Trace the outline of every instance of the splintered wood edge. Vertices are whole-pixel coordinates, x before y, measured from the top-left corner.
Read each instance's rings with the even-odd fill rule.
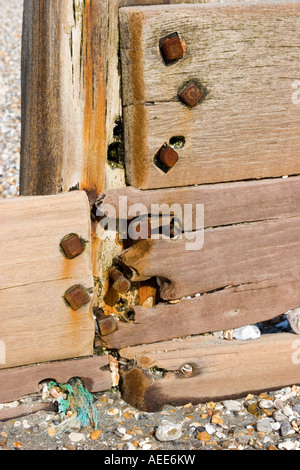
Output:
[[[299,355],[300,343],[296,335],[283,333],[266,335],[256,340],[240,341],[233,341],[219,340],[209,337],[194,337],[175,342],[163,342],[144,347],[121,349],[120,354],[122,358],[134,359],[135,366],[121,372],[122,388],[123,397],[129,404],[143,411],[152,412],[159,411],[166,405],[180,406],[189,402],[197,404],[213,400],[220,401],[224,399],[241,397],[249,393],[259,393],[260,391],[275,390],[284,386],[290,386],[299,383],[300,376],[299,369]],[[164,370],[165,374],[162,379],[155,379],[145,367],[148,361],[149,366]],[[181,367],[188,363],[192,364],[195,373],[190,377],[185,377],[181,372]]]
[[[80,378],[83,382],[85,387],[92,393],[109,390],[112,386],[112,382],[111,373],[109,367],[109,356],[93,356],[84,358],[69,360],[22,367],[18,367],[10,369],[5,369],[0,371],[0,403],[4,403],[16,400],[24,396],[33,394],[39,392],[39,383],[45,380],[53,379],[60,383],[67,383],[71,378],[75,377]]]
[[[290,310],[296,308],[300,305],[300,282],[296,281],[275,286],[270,286],[263,289],[261,285],[241,286],[237,288],[230,288],[185,300],[174,304],[160,303],[149,309],[137,306],[132,309],[135,320],[129,323],[118,322],[118,330],[108,336],[102,338],[103,343],[107,348],[118,349],[136,346],[142,343],[149,344],[179,338],[184,336],[201,334],[241,327],[246,325],[269,320]]]

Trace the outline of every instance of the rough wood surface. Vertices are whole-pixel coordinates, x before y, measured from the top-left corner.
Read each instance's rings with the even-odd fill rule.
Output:
[[[0,371],[0,403],[4,403],[16,400],[27,395],[39,392],[39,383],[47,379],[51,379],[63,384],[68,382],[73,377],[81,378],[86,388],[92,393],[107,390],[111,388],[111,374],[109,368],[109,356],[103,356],[101,357],[90,357],[66,361],[54,362],[26,367],[19,367]]]
[[[257,181],[248,181],[195,186],[195,187],[170,188],[158,190],[141,190],[131,187],[108,190],[100,197],[99,209],[104,205],[111,205],[114,209],[117,218],[123,218],[122,207],[120,212],[120,203],[126,196],[128,209],[125,213],[125,217],[129,220],[135,217],[129,210],[135,205],[144,205],[144,214],[151,214],[152,209],[159,204],[162,216],[167,213],[174,204],[180,204],[183,211],[184,205],[192,205],[192,229],[195,230],[196,212],[196,207],[199,203],[204,205],[204,227],[211,227],[283,217],[291,217],[299,214],[300,200],[300,177],[291,177],[287,179],[269,179]],[[184,217],[182,220],[184,229]]]
[[[293,360],[294,356],[299,354],[299,343],[295,342],[296,336],[292,334],[263,335],[260,339],[247,341],[232,341],[220,340],[210,337],[195,337],[134,348],[120,350],[121,357],[134,362],[135,366],[122,373],[123,393],[124,399],[131,405],[148,412],[159,411],[165,404],[180,405],[190,402],[196,404],[209,401],[239,396],[293,385],[299,383],[299,366],[298,360]],[[155,379],[147,369],[156,368],[166,373],[162,379]],[[193,376],[187,377],[182,374],[181,369],[186,364],[190,364],[193,368]]]
[[[219,5],[176,5],[145,7],[130,7],[120,9],[124,115],[125,123],[126,171],[129,184],[138,188],[159,188],[300,174],[299,160],[295,157],[299,151],[298,133],[300,114],[292,99],[293,82],[299,74],[299,31],[300,5],[296,1],[269,4]],[[175,64],[166,67],[160,55],[159,42],[161,38],[176,31],[188,46],[188,53]],[[160,148],[174,136],[185,136],[185,147],[178,150],[179,162],[166,174],[154,164],[154,158]],[[178,99],[179,89],[188,81],[195,81],[205,87],[208,93],[204,101],[191,110]]]
[[[218,289],[233,286],[269,283],[269,285],[279,285],[283,282],[299,279],[300,233],[300,218],[292,217],[251,223],[233,225],[203,230],[204,245],[201,249],[190,251],[186,248],[193,242],[185,239],[185,233],[181,239],[167,239],[155,240],[151,239],[139,241],[120,256],[121,260],[132,272],[132,281],[143,281],[158,276],[161,280],[160,294],[162,299],[169,300],[179,299],[185,296],[208,292]],[[192,232],[193,237],[201,232]]]
[[[24,18],[22,60],[22,127],[20,191],[22,195],[34,195],[55,194],[61,191],[66,191],[75,186],[88,190],[101,190],[103,186],[106,155],[106,70],[104,40],[106,40],[108,15],[104,13],[108,2],[101,0],[66,0],[62,2],[43,0],[29,0],[24,3]]]
[[[71,287],[79,284],[89,291],[91,299],[93,295],[93,283],[90,240],[91,230],[89,204],[85,193],[80,191],[54,196],[9,199],[0,201],[0,325],[1,353],[5,345],[4,361],[1,354],[0,369],[41,362],[84,356],[93,354],[94,326],[90,303],[84,306],[77,311],[73,311],[64,299],[65,292]],[[84,252],[76,258],[71,260],[65,257],[60,247],[61,240],[67,235],[72,233],[79,235],[86,243]]]
[[[291,308],[300,305],[300,281],[282,281],[282,283],[251,284],[223,290],[184,300],[176,304],[160,303],[148,309],[137,306],[131,309],[132,321],[128,323],[119,322],[117,331],[108,336],[102,338],[102,343],[109,348],[116,349],[143,344],[148,344],[193,335],[235,328],[271,319],[286,312]]]

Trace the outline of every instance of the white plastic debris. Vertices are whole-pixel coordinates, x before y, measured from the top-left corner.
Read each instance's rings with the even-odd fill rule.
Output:
[[[260,338],[261,334],[261,333],[258,327],[254,325],[249,325],[237,329],[235,330],[233,335],[234,339],[239,340],[245,340],[256,339]]]

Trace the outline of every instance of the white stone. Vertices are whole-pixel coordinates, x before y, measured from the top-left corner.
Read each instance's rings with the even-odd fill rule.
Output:
[[[207,433],[211,435],[215,433],[216,431],[215,427],[214,427],[209,423],[208,422],[205,426],[205,429]]]
[[[272,425],[269,419],[263,419],[259,421],[258,421],[256,425],[256,428],[258,432],[264,432],[268,433],[272,432]]]
[[[124,445],[124,450],[137,450],[135,446],[131,443],[130,442],[126,442]]]
[[[263,399],[261,400],[260,400],[259,404],[260,408],[265,409],[269,409],[274,407],[274,402],[271,400]]]
[[[300,333],[300,308],[296,308],[296,309],[288,311],[286,314],[287,318],[289,322],[290,326],[295,333],[299,335]]]
[[[227,400],[222,402],[225,408],[229,411],[234,412],[240,412],[242,409],[242,404],[235,400]]]
[[[155,434],[156,439],[162,442],[171,441],[176,440],[180,438],[182,434],[182,425],[180,424],[176,424],[172,422],[165,420],[164,419],[158,427]]]
[[[234,339],[239,340],[243,340],[258,339],[261,335],[260,331],[258,327],[254,325],[249,325],[236,329],[234,332],[234,336],[233,334]]]
[[[71,442],[76,443],[81,441],[85,439],[85,438],[84,434],[80,433],[73,432],[69,434],[69,440],[70,438]]]

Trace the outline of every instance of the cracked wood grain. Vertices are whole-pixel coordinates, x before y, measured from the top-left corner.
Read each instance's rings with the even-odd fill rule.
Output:
[[[55,196],[23,197],[0,201],[0,223],[1,227],[0,242],[0,340],[5,346],[5,358],[1,357],[0,369],[55,360],[85,356],[93,354],[94,326],[90,303],[75,312],[67,304],[64,299],[65,292],[74,285],[81,284],[88,290],[92,300],[94,287],[91,258],[91,234],[90,213],[88,199],[84,192],[79,191]],[[80,256],[72,260],[66,259],[60,247],[60,242],[67,234],[76,233],[86,242],[85,250]]]
[[[178,188],[168,188],[157,190],[141,190],[131,187],[116,189],[106,190],[99,199],[99,210],[102,205],[111,205],[114,209],[117,218],[126,218],[130,220],[134,218],[129,209],[135,205],[144,206],[143,215],[151,214],[158,204],[161,215],[168,214],[173,205],[180,204],[183,213],[185,205],[192,205],[192,229],[196,230],[196,208],[198,204],[204,204],[204,227],[212,227],[277,218],[297,216],[299,212],[300,200],[300,177],[291,177],[287,179],[268,179],[257,181],[248,181]],[[127,198],[127,213],[123,214],[120,202]],[[184,218],[182,218],[183,227],[184,231]]]
[[[225,289],[184,300],[179,303],[171,304],[162,302],[149,309],[136,306],[130,311],[134,320],[129,323],[119,322],[117,331],[106,337],[102,337],[103,344],[109,348],[121,349],[142,344],[145,345],[182,337],[236,328],[250,324],[269,320],[282,314],[300,304],[300,280],[296,279],[281,282],[273,281],[262,283],[250,284]]]
[[[160,411],[165,404],[182,405],[190,402],[195,404],[221,400],[225,398],[244,396],[248,393],[257,393],[268,390],[275,390],[284,386],[291,386],[299,382],[299,367],[296,361],[292,361],[293,354],[299,354],[295,349],[295,334],[279,334],[265,335],[256,340],[244,341],[233,341],[219,340],[210,336],[197,336],[189,338],[124,349],[120,351],[120,356],[133,362],[137,365],[122,371],[123,395],[125,400],[131,405],[148,412]],[[148,370],[156,367],[166,372],[162,379],[155,379]],[[194,372],[192,376],[187,378],[180,371],[184,364],[191,364]]]
[[[202,4],[134,7],[120,9],[124,116],[125,122],[126,170],[128,183],[136,188],[145,189],[263,178],[299,174],[300,168],[296,156],[299,151],[298,133],[300,114],[292,99],[293,83],[299,75],[299,29],[300,7],[297,1],[265,4],[219,5]],[[159,39],[176,31],[187,45],[188,53],[174,65],[166,66],[161,57],[159,49]],[[186,141],[184,148],[178,150],[179,162],[166,174],[155,165],[154,158],[159,149],[174,136],[184,136]],[[190,80],[200,84],[208,90],[207,98],[192,110],[187,107],[177,98],[180,88]]]

